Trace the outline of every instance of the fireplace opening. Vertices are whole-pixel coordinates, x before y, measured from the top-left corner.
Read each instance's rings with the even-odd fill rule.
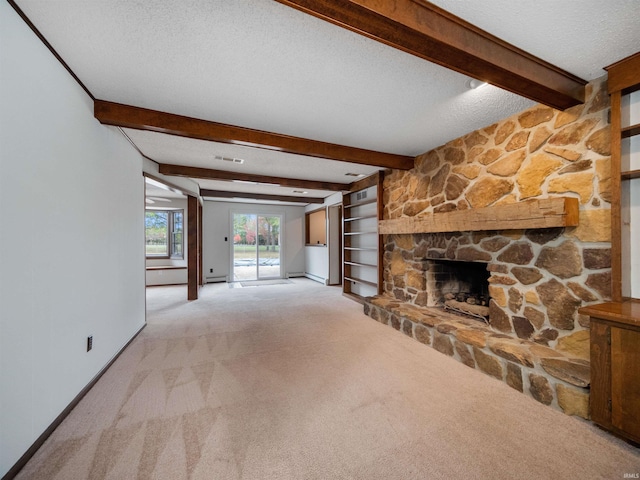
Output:
[[[488,289],[490,273],[488,272],[486,263],[457,261],[435,259],[429,261],[430,265],[428,270],[427,285],[431,306],[437,306],[461,315],[470,316],[489,324],[489,302],[490,298]]]

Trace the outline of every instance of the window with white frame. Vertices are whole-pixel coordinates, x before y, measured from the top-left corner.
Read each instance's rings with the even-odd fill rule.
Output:
[[[183,248],[184,236],[184,210],[166,210],[146,209],[145,218],[146,256],[149,258],[184,258]]]

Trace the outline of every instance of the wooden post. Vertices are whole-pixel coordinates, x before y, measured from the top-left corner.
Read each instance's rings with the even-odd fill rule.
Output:
[[[188,300],[198,300],[198,243],[199,228],[198,215],[198,198],[188,195],[187,232],[188,256]]]

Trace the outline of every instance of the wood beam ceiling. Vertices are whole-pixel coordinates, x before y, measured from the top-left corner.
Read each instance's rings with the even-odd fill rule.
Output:
[[[485,81],[509,91],[561,110],[584,102],[584,87],[587,82],[524,51],[423,0],[276,0],[279,2],[319,18],[458,72]]]
[[[343,191],[349,190],[350,185],[338,183],[268,176],[218,170],[205,168],[166,164],[159,164],[159,170],[160,174],[193,178],[219,180],[236,180],[260,183],[275,184],[280,186],[316,190]]]
[[[252,193],[236,192],[215,190],[201,189],[200,193],[202,197],[227,198],[252,199],[270,201],[290,202],[294,203],[315,204],[321,204],[324,202],[324,198],[320,197],[305,197],[299,196],[277,195]]]
[[[413,168],[414,164],[413,157],[368,150],[251,129],[167,113],[95,99],[94,106],[94,115],[102,124],[168,134],[191,138],[246,146],[359,164],[406,170]]]

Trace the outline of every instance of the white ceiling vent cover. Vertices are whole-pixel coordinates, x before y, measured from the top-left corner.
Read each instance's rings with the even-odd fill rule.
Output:
[[[218,160],[235,163],[238,164],[243,164],[245,159],[227,157],[219,156],[215,156],[215,159]]]

